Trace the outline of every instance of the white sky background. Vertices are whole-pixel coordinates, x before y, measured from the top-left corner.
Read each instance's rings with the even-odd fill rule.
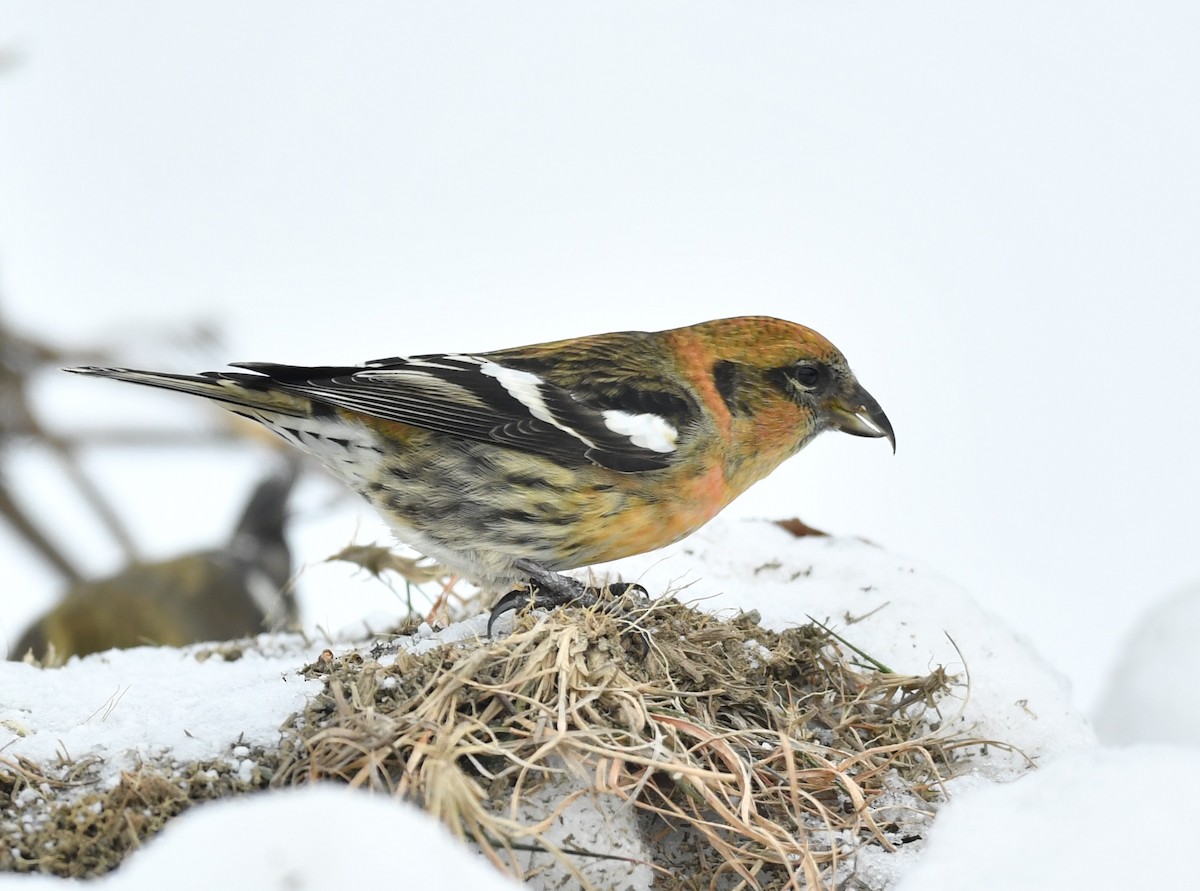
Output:
[[[0,43],[21,63],[0,76],[0,286],[7,319],[56,340],[129,343],[131,361],[157,328],[210,318],[223,328],[225,358],[326,364],[441,350],[480,350],[598,331],[668,327],[720,316],[765,312],[813,326],[836,342],[895,423],[899,449],[829,433],[730,509],[747,515],[792,516],[914,555],[961,581],[1072,677],[1085,706],[1095,697],[1115,644],[1144,607],[1200,574],[1194,501],[1200,488],[1196,402],[1200,211],[1200,8],[1186,2],[653,3],[100,3],[67,5],[0,0]],[[238,507],[250,465],[177,452],[98,464],[162,553],[213,542]],[[42,386],[53,418],[173,412],[183,400],[65,376]],[[26,459],[8,474],[99,567],[104,549],[38,462]],[[0,623],[9,623],[54,586],[27,556],[6,557]]]

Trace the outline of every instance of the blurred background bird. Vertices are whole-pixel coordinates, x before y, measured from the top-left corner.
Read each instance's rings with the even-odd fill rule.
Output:
[[[197,642],[233,639],[294,626],[298,622],[297,606],[291,591],[292,559],[285,535],[288,519],[287,502],[298,475],[298,464],[291,462],[265,478],[256,486],[227,542],[223,546],[158,562],[135,561],[116,576],[73,584],[59,603],[29,627],[10,651],[10,658],[22,659],[29,655],[44,665],[58,665],[71,656],[144,645],[180,646]]]

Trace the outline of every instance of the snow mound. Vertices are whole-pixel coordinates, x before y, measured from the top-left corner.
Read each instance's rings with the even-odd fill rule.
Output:
[[[1200,833],[1200,812],[1184,800],[1172,807],[1171,792],[1180,783],[1189,783],[1200,768],[1200,756],[1195,751],[1155,746],[1140,746],[1122,750],[1096,749],[1061,759],[1015,783],[982,787],[951,800],[940,812],[924,856],[894,889],[898,891],[948,891],[971,887],[972,891],[1055,891],[1068,888],[1109,889],[1191,887],[1197,878],[1189,841]]]
[[[1195,645],[1200,633],[1200,585],[1182,591],[1151,608],[1131,633],[1121,650],[1095,715],[1095,725],[1102,742],[1121,745],[1143,742],[1200,746],[1200,694],[1196,687],[1196,679],[1200,678],[1200,649]]]
[[[61,668],[43,669],[16,662],[0,662],[0,755],[48,764],[62,757],[75,760],[94,759],[103,782],[114,783],[122,770],[134,769],[141,763],[199,761],[225,756],[236,746],[278,746],[281,725],[290,715],[303,709],[321,685],[304,679],[295,671],[300,663],[315,658],[322,648],[290,635],[261,635],[256,641],[235,645],[197,645],[180,649],[149,647],[109,651],[71,660]]]
[[[923,676],[942,666],[966,679],[943,709],[950,733],[995,739],[1018,747],[1023,755],[996,745],[972,758],[965,774],[947,784],[959,800],[945,810],[970,814],[975,796],[1023,795],[1069,755],[1108,778],[1117,772],[1094,751],[1095,738],[1087,722],[1069,706],[1067,691],[1058,675],[1000,622],[979,608],[961,588],[919,564],[859,540],[794,536],[773,523],[716,521],[678,546],[594,569],[595,576],[616,575],[724,615],[756,610],[765,628],[782,632],[819,620],[863,652],[905,675]],[[280,744],[281,726],[310,706],[325,685],[302,675],[304,665],[321,661],[323,646],[294,638],[264,636],[250,644],[110,652],[72,661],[62,669],[41,670],[17,663],[0,663],[0,759],[49,764],[60,757],[96,759],[94,779],[112,785],[131,767],[219,758],[244,760],[249,749]],[[328,867],[344,883],[354,860],[366,863],[377,849],[394,869],[393,845],[403,837],[418,839],[403,869],[430,863],[432,881],[465,878],[454,870],[478,867],[493,884],[504,881],[455,843],[445,855],[428,856],[447,836],[431,819],[391,801],[322,788],[287,794],[272,792],[229,803],[205,804],[169,824],[161,835],[104,883],[128,890],[163,886],[167,869],[174,887],[183,875],[203,876],[202,884],[301,887]],[[586,794],[576,793],[571,805],[554,816],[548,837],[561,844],[599,845],[602,836],[628,857],[641,859],[627,808],[598,813]],[[921,832],[895,852],[864,850],[854,863],[855,876],[865,888],[889,888],[917,865],[932,871],[958,847],[952,830],[948,841],[937,841],[925,856]],[[406,658],[449,646],[470,652],[482,643],[482,618],[438,630],[426,627],[400,645]],[[343,825],[388,841],[353,840],[354,858],[339,857],[352,843],[334,837]],[[648,887],[648,873],[627,868],[620,887]],[[1086,776],[1072,772],[1068,792],[1083,796]],[[533,798],[521,802],[528,820],[539,806]],[[899,814],[912,804],[897,794],[894,808]],[[25,788],[22,803],[47,791]],[[253,878],[247,885],[247,859],[255,859]],[[376,865],[363,872],[376,878],[386,866]],[[930,835],[945,838],[939,817]],[[1050,768],[1031,771],[1026,757]],[[999,789],[994,780],[1021,780]],[[1086,796],[1081,811],[1097,806]]]
[[[804,624],[809,616],[827,623],[838,633],[897,672],[922,674],[941,664],[952,672],[969,672],[971,687],[960,723],[973,734],[1009,743],[1037,762],[1095,745],[1095,734],[1084,717],[1072,707],[1067,683],[1047,662],[997,618],[983,610],[964,589],[919,562],[893,554],[860,539],[815,536],[795,537],[776,522],[716,520],[677,546],[595,567],[594,574],[640,581],[647,589],[684,588],[677,597],[715,611],[758,610],[764,627],[779,630]],[[988,766],[1011,777],[1024,770],[1024,759],[1014,758]]]

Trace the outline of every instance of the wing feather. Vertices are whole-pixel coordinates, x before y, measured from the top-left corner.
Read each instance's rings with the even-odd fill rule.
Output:
[[[545,381],[535,373],[499,364],[487,357],[446,355],[377,361],[361,367],[322,367],[308,368],[267,363],[239,363],[234,366],[255,373],[226,375],[250,386],[278,389],[308,398],[318,403],[468,439],[493,443],[542,455],[570,466],[589,462],[621,472],[639,472],[665,468],[671,463],[673,449],[658,441],[656,449],[634,443],[634,437],[610,427],[603,406],[589,404],[586,397]],[[661,426],[666,420],[654,419]]]

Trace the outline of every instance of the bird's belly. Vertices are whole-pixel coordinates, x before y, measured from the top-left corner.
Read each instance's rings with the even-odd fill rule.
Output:
[[[517,558],[531,559],[552,570],[570,569],[657,549],[683,538],[713,518],[731,499],[720,467],[693,479],[664,481],[663,471],[623,474],[593,465],[567,467],[547,458],[490,444],[470,442],[408,427],[404,440],[381,444],[378,463],[367,469],[360,454],[353,475],[327,454],[319,457],[370,501],[403,543],[436,560],[471,581],[488,588],[507,589],[525,578],[512,565]]]
[[[730,497],[721,469],[715,467],[702,476],[665,486],[658,484],[634,486],[621,494],[599,522],[583,524],[578,528],[572,550],[573,565],[578,566],[622,558],[667,546],[687,536],[708,522],[728,504]]]

